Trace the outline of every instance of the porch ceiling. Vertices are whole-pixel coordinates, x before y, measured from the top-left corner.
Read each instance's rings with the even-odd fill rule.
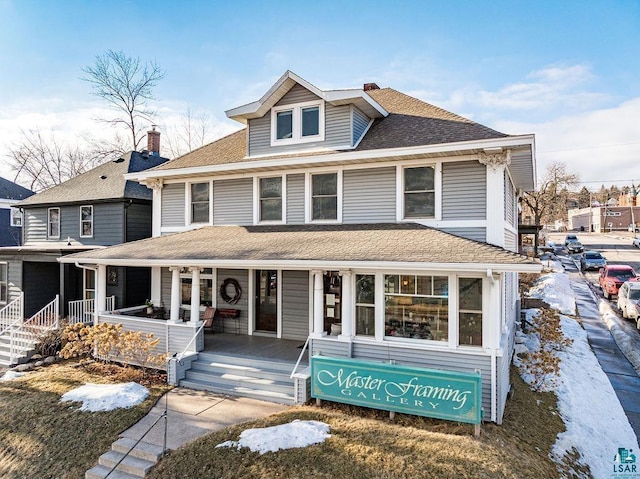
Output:
[[[446,233],[436,229],[412,223],[390,224],[271,226],[209,226],[185,232],[128,243],[99,250],[74,254],[60,258],[60,262],[71,263],[76,262],[96,264],[160,266],[219,266],[254,267],[267,266],[307,268],[326,268],[332,265],[340,267],[401,267],[432,268],[440,265],[441,269],[482,270],[489,268],[498,271],[540,271],[540,265],[537,261],[499,247]]]

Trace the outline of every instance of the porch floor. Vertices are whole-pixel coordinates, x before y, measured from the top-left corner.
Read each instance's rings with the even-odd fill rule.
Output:
[[[305,340],[297,340],[279,339],[274,337],[239,335],[224,333],[217,333],[213,334],[209,331],[205,331],[204,338],[204,351],[212,353],[229,354],[248,358],[271,359],[295,364],[302,351]],[[307,349],[304,356],[301,361],[300,365],[308,366],[308,353],[309,349]]]

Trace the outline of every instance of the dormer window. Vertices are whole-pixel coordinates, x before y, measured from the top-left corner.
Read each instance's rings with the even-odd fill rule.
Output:
[[[273,146],[285,144],[292,144],[324,140],[324,103],[321,101],[314,101],[299,104],[282,106],[272,108],[271,119],[272,124],[271,145]]]

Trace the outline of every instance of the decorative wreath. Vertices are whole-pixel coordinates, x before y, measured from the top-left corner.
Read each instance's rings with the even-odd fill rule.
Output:
[[[223,282],[220,288],[220,296],[226,303],[231,304],[236,304],[241,297],[242,291],[239,283],[236,279],[232,278],[226,278]],[[230,284],[233,288],[233,295],[230,296],[227,291]]]

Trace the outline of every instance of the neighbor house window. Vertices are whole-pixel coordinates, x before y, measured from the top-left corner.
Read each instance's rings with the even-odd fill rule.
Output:
[[[355,295],[356,297],[356,335],[367,336],[375,336],[375,275],[356,275]]]
[[[11,226],[16,227],[21,227],[23,222],[23,215],[22,211],[18,208],[14,208],[12,206],[10,210]]]
[[[409,167],[403,169],[404,199],[404,218],[431,218],[435,217],[435,171],[434,167]]]
[[[338,220],[338,173],[325,173],[323,174],[311,174],[311,221],[334,220]]]
[[[209,189],[210,184],[208,183],[194,183],[190,185],[191,189],[191,223],[208,223],[209,221],[210,206]]]
[[[8,272],[8,263],[0,263],[0,303],[6,304],[8,300],[8,278],[7,280]]]
[[[48,237],[53,238],[60,238],[60,208],[48,208]]]
[[[425,340],[448,341],[448,314],[449,310],[448,297],[448,276],[386,275],[385,276],[385,336]]]
[[[311,141],[320,141],[324,140],[324,103],[320,101],[313,101],[300,104],[277,107],[272,108],[272,131],[271,142],[272,146],[279,144],[301,143]]]
[[[459,336],[458,341],[459,345],[470,346],[482,346],[482,325],[483,321],[482,308],[482,278],[458,278],[459,312],[458,316],[459,324]]]
[[[93,237],[93,206],[80,206],[80,237]]]
[[[282,221],[283,217],[283,184],[282,177],[274,177],[270,178],[259,178],[259,207],[260,221]]]

